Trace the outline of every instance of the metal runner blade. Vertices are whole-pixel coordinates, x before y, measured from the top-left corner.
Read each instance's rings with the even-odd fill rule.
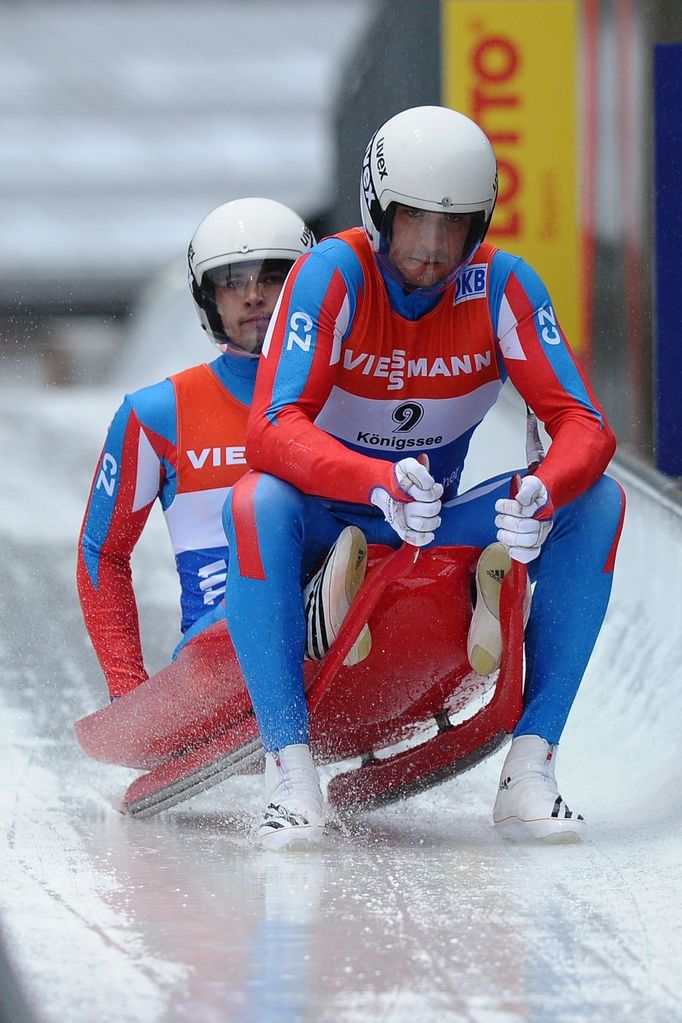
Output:
[[[153,776],[158,774],[160,781],[171,765],[166,764],[132,783],[123,799],[123,811],[128,815],[140,818],[154,815],[192,797],[224,780],[250,764],[262,755],[262,744],[259,738],[255,738],[236,749],[218,756],[209,762],[140,797],[136,798],[134,791],[144,783],[148,784],[154,780]]]

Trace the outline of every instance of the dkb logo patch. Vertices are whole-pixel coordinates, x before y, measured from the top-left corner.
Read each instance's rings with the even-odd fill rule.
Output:
[[[484,297],[487,293],[487,264],[474,264],[463,269],[459,274],[456,280],[454,303],[455,305],[472,299]]]

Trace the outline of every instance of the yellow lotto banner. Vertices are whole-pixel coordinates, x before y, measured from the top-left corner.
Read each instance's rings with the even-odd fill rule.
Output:
[[[498,246],[523,257],[539,274],[546,284],[567,338],[578,353],[590,342],[583,335],[583,275],[578,136],[578,0],[442,0],[443,103],[472,117],[488,135],[496,152],[499,169],[499,197],[488,238]]]

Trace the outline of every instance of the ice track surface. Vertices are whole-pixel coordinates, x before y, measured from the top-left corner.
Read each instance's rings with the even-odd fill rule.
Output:
[[[105,690],[83,629],[74,588],[75,543],[90,476],[106,426],[120,395],[113,392],[20,388],[0,390],[0,439],[3,469],[0,493],[0,569],[3,581],[1,658],[0,919],[6,945],[40,1023],[223,1021],[346,1023],[487,1023],[600,1021],[658,1023],[681,1020],[682,852],[679,739],[682,703],[682,546],[679,509],[621,469],[630,507],[608,619],[561,747],[558,772],[565,798],[590,821],[590,840],[582,846],[540,847],[507,845],[495,836],[489,819],[503,753],[458,779],[401,805],[350,819],[317,851],[301,854],[258,853],[248,845],[248,822],[260,788],[257,778],[236,779],[152,820],[128,820],[114,806],[133,773],[88,761],[74,743],[73,721],[104,703]],[[150,670],[162,667],[177,637],[177,587],[161,516],[155,512],[134,560]],[[481,476],[523,460],[523,416],[509,398],[502,409],[509,449],[478,442]]]

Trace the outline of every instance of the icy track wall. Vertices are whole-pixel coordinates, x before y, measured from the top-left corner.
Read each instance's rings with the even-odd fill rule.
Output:
[[[617,458],[610,470],[627,491],[627,511],[616,567],[612,597],[605,624],[569,723],[570,735],[578,736],[590,764],[592,799],[598,794],[623,814],[635,813],[637,819],[652,818],[679,831],[680,783],[679,738],[682,715],[682,501],[665,493],[665,479],[653,473],[642,475]],[[596,807],[591,815],[598,820]]]

